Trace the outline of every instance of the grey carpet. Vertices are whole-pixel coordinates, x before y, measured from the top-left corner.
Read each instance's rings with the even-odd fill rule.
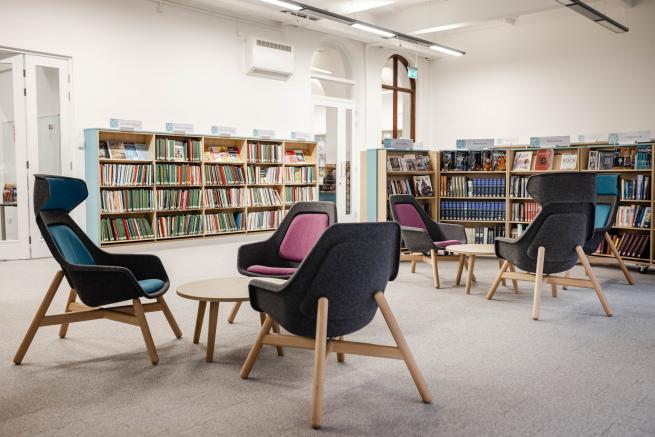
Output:
[[[21,367],[12,365],[11,359],[56,267],[51,259],[0,263],[0,329],[4,338],[0,346],[0,436],[177,435],[181,436],[394,435],[500,435],[505,436],[550,435],[655,435],[655,276],[634,273],[637,285],[628,287],[618,269],[605,267],[595,269],[616,317],[606,318],[592,290],[570,289],[554,300],[545,286],[540,321],[531,321],[531,289],[525,282],[518,296],[501,286],[494,302],[483,297],[498,268],[496,261],[480,258],[476,264],[477,283],[468,297],[461,287],[453,287],[455,263],[441,262],[442,290],[431,288],[430,266],[419,264],[416,275],[404,264],[398,279],[388,288],[388,298],[433,394],[433,405],[423,405],[406,369],[401,361],[349,356],[341,366],[332,356],[327,369],[324,426],[318,433],[309,428],[311,392],[312,352],[287,349],[285,357],[277,357],[273,348],[265,348],[248,381],[241,381],[238,373],[258,329],[258,316],[245,305],[233,326],[225,323],[231,307],[221,307],[214,364],[205,364],[206,323],[200,346],[191,343],[196,306],[170,292],[167,299],[185,335],[176,341],[162,315],[148,315],[161,364],[150,365],[138,328],[102,320],[72,325],[67,339],[59,340],[56,327],[41,328]],[[242,238],[212,240],[199,244],[182,242],[165,246],[142,246],[131,250],[154,251],[162,257],[175,285],[190,280],[235,274],[234,256]],[[390,343],[391,338],[379,313],[372,324],[352,339]],[[52,309],[63,309],[67,291],[62,287]]]

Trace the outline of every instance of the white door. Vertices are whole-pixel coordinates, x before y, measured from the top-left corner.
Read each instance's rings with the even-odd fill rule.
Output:
[[[69,60],[34,55],[25,55],[25,67],[27,150],[29,164],[28,175],[28,188],[31,196],[35,174],[73,175],[73,158],[70,143],[70,88]],[[50,256],[50,253],[41,235],[34,218],[32,201],[29,202],[30,214],[31,257],[35,258]]]
[[[354,107],[352,102],[331,98],[318,98],[314,97],[314,130],[319,150],[319,199],[337,202],[338,222],[352,222],[358,220],[356,194],[359,179],[357,175],[358,157],[353,147],[354,137]]]
[[[22,55],[12,55],[0,53],[0,189],[2,189],[2,197],[0,203],[0,260],[29,258],[29,206],[27,179],[27,166],[25,114],[24,79],[23,75],[24,59]]]

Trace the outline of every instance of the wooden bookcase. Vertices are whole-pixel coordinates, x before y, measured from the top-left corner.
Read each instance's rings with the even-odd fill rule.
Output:
[[[89,191],[89,197],[86,203],[87,233],[93,241],[102,245],[118,244],[254,232],[274,230],[286,212],[296,200],[318,200],[318,163],[316,142],[269,140],[199,135],[182,135],[152,132],[138,132],[98,129],[85,129],[85,158],[86,180]],[[126,165],[139,165],[151,172],[151,182],[146,184],[128,184],[116,186],[101,185],[101,173],[104,165]],[[106,220],[128,221],[138,219],[149,223],[151,232],[141,238],[107,241],[102,238],[102,227]],[[157,141],[165,140],[194,141],[200,146],[200,154],[197,159],[181,160],[156,158]],[[125,209],[108,211],[101,208],[103,195],[111,191],[125,192],[127,197],[138,191],[143,196],[150,197],[149,207],[136,210]],[[126,144],[141,144],[146,147],[139,159],[111,158],[100,157],[100,144],[106,141]],[[262,162],[249,154],[249,144],[262,145],[276,145],[279,149],[279,160]],[[167,183],[157,177],[158,171],[168,166],[180,173],[184,170],[197,176],[191,180]],[[274,168],[278,176],[274,181],[263,183],[248,179],[248,170],[256,170]],[[249,190],[270,190],[276,192],[276,201],[271,204],[256,204]],[[254,214],[268,212],[278,219],[264,226],[249,225],[249,218]],[[195,204],[185,203],[183,207],[166,207],[160,200],[179,198],[183,194],[197,200]],[[161,234],[158,226],[162,218],[180,224],[181,232]],[[287,162],[287,152],[303,151],[305,162]],[[216,160],[213,151],[230,147],[235,152],[234,156],[222,156]],[[209,224],[219,224],[218,217],[224,218],[221,223],[226,224],[228,215],[238,226],[222,226],[215,228]],[[210,178],[210,174],[219,175],[228,173],[233,176],[240,173],[241,178]],[[310,176],[303,178],[291,178],[297,173]],[[219,196],[229,193],[229,189],[234,196]]]

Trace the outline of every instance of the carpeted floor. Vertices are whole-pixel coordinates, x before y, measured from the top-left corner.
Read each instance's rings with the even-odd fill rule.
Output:
[[[441,262],[442,290],[433,289],[429,265],[419,265],[415,275],[403,263],[399,277],[387,290],[388,298],[433,394],[433,404],[423,405],[404,365],[401,361],[349,356],[339,365],[333,355],[327,367],[324,424],[320,432],[309,429],[313,353],[287,349],[285,357],[277,357],[273,348],[265,348],[248,381],[239,379],[239,371],[258,329],[259,317],[245,304],[234,325],[225,323],[230,307],[220,307],[215,363],[204,363],[206,329],[199,346],[191,343],[196,305],[174,295],[175,285],[192,280],[235,274],[235,251],[244,238],[224,238],[197,243],[181,242],[163,246],[138,246],[138,250],[160,254],[174,283],[167,299],[185,335],[176,341],[162,315],[148,315],[161,360],[158,366],[151,366],[138,328],[103,320],[72,325],[67,339],[59,340],[56,327],[41,328],[21,367],[10,362],[56,268],[52,259],[0,263],[0,332],[0,436],[167,436],[209,436],[384,435],[513,436],[655,435],[655,276],[633,273],[638,284],[629,287],[618,269],[605,267],[595,269],[616,317],[606,318],[592,290],[570,289],[554,300],[545,286],[540,322],[531,321],[531,289],[525,282],[518,296],[502,286],[492,302],[483,297],[499,267],[494,259],[479,259],[476,265],[477,283],[468,297],[461,287],[454,287],[455,263]],[[380,313],[354,340],[392,342]],[[63,285],[52,309],[63,309],[67,291]]]

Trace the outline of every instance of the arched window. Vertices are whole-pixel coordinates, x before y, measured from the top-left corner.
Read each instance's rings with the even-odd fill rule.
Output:
[[[415,141],[416,99],[416,80],[408,77],[409,62],[400,55],[392,55],[386,62],[381,74],[382,86],[382,139],[387,138],[409,138]]]
[[[354,82],[349,63],[344,53],[339,49],[331,47],[321,47],[315,51],[312,57],[310,70],[312,83],[312,95],[319,96],[333,97],[345,99],[352,99]]]

